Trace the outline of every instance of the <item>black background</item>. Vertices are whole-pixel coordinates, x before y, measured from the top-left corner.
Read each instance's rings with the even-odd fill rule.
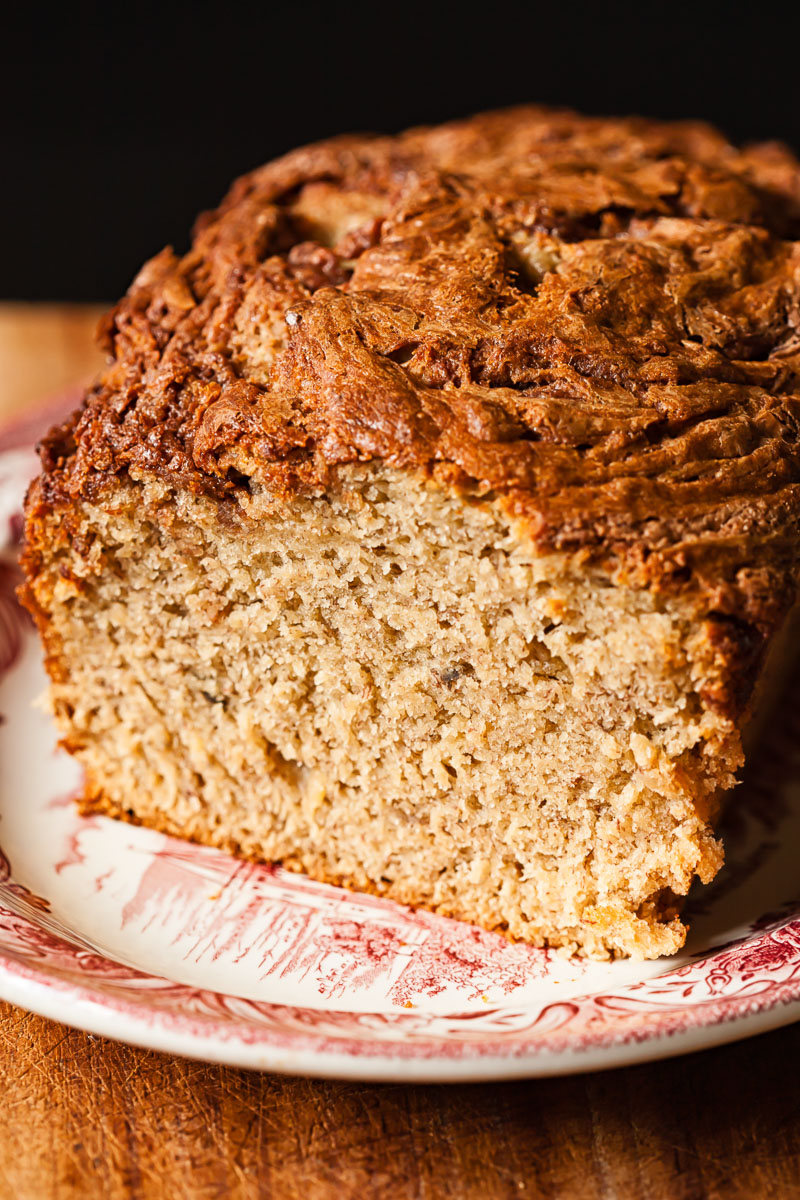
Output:
[[[0,296],[22,299],[112,299],[124,289],[142,261],[166,243],[184,248],[194,215],[217,201],[235,175],[302,142],[351,129],[393,130],[525,100],[573,106],[594,113],[638,112],[665,117],[702,116],[720,124],[735,141],[779,137],[800,150],[800,18],[793,9],[768,5],[584,5],[501,2],[468,3],[276,4],[259,4],[65,5],[55,18],[43,9],[4,7],[0,29],[0,104],[6,167],[0,195],[0,227],[4,232],[0,271]]]

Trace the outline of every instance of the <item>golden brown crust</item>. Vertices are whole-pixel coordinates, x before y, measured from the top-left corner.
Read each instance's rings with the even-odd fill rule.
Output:
[[[238,180],[218,211],[199,220],[191,251],[180,260],[167,249],[148,264],[103,327],[111,359],[77,418],[46,439],[37,503],[49,505],[102,488],[120,471],[150,472],[223,497],[257,475],[281,493],[326,482],[339,465],[376,457],[500,498],[544,547],[585,550],[653,586],[692,589],[709,624],[709,653],[720,661],[721,683],[707,703],[733,712],[745,705],[766,641],[793,599],[800,516],[800,242],[800,167],[788,152],[773,144],[739,152],[705,124],[592,119],[527,107],[397,136],[340,138],[295,152]]]

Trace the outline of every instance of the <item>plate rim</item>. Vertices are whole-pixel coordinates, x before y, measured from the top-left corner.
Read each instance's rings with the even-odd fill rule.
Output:
[[[515,1054],[470,1054],[458,1057],[432,1055],[423,1057],[387,1056],[382,1050],[354,1055],[345,1050],[311,1045],[279,1046],[268,1034],[257,1041],[243,1041],[234,1036],[222,1037],[212,1028],[202,1033],[182,1030],[156,1018],[154,1022],[130,1012],[121,1012],[105,997],[99,1002],[87,990],[45,977],[39,980],[36,972],[10,961],[0,952],[0,997],[43,1017],[109,1039],[156,1052],[240,1068],[290,1075],[369,1082],[420,1083],[483,1082],[576,1075],[657,1061],[711,1049],[779,1029],[800,1019],[800,985],[793,995],[754,1012],[724,1016],[708,1024],[696,1023],[681,1031],[657,1031],[641,1038],[553,1050],[545,1046]],[[58,1006],[66,1000],[69,1006],[67,1012]]]

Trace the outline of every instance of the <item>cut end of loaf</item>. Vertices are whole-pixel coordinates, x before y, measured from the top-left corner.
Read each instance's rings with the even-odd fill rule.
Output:
[[[145,476],[120,480],[111,491],[62,515],[30,503],[27,599],[45,636],[53,708],[67,746],[87,768],[87,806],[322,879],[421,906],[541,945],[562,946],[588,954],[654,957],[676,951],[686,937],[677,904],[696,876],[709,881],[722,863],[710,823],[742,757],[734,723],[704,702],[709,660],[707,636],[687,600],[624,582],[574,556],[537,551],[500,500],[478,497],[380,464],[342,468],[328,487],[278,503],[257,483],[223,504]]]

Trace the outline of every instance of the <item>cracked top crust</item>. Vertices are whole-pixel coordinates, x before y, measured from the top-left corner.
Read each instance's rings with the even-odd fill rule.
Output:
[[[717,618],[721,642],[743,621],[736,643],[772,629],[792,600],[800,531],[800,224],[800,166],[786,149],[773,143],[739,151],[706,124],[601,119],[521,107],[395,137],[342,137],[294,152],[238,180],[218,210],[199,219],[191,250],[180,259],[167,248],[148,263],[101,328],[111,359],[74,419],[45,440],[40,500],[90,494],[122,471],[151,472],[224,498],[256,475],[281,494],[325,483],[339,464],[377,458],[501,500],[546,548],[582,550],[654,585],[692,588]]]

